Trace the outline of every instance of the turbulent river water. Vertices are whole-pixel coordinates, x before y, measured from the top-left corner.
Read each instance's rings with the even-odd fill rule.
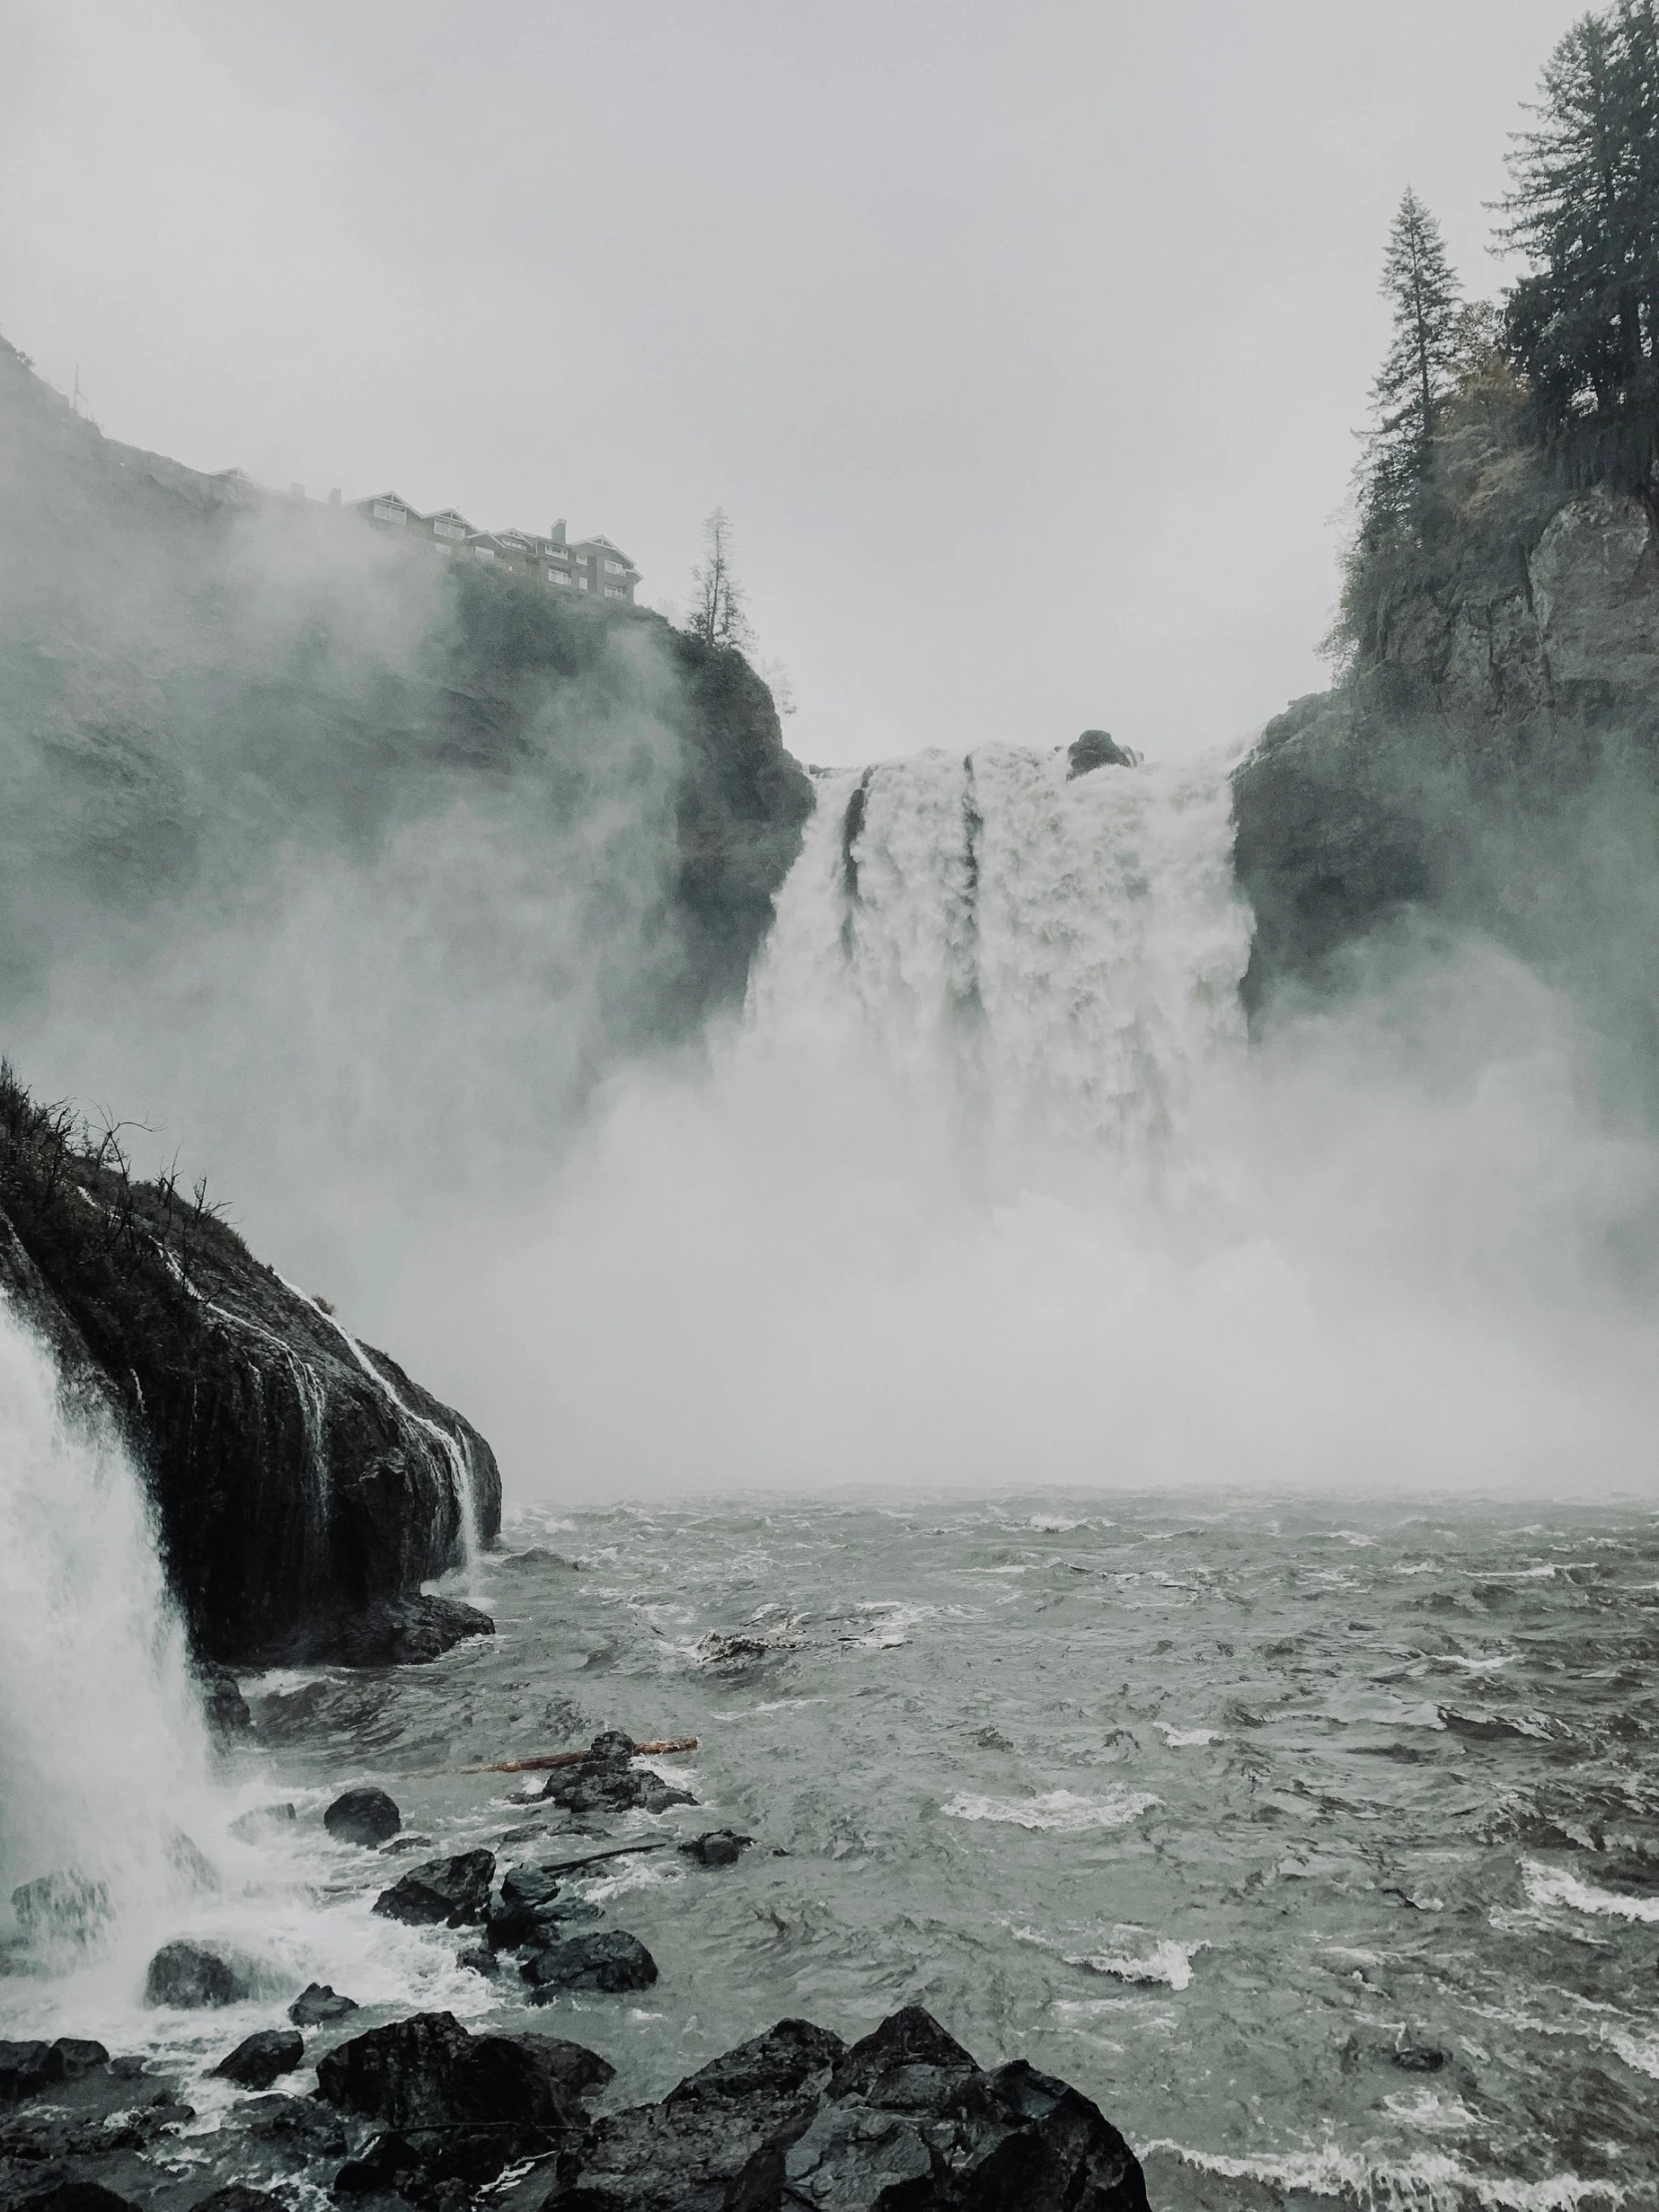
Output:
[[[1659,2201],[1653,2101],[1659,2074],[1659,1518],[1646,1506],[1364,1499],[1380,1467],[1586,1489],[1651,1460],[1651,1384],[1629,1353],[1645,1322],[1576,1275],[1574,1234],[1626,1206],[1636,1153],[1534,1115],[1540,997],[1521,993],[1523,1045],[1428,1120],[1368,1120],[1375,1085],[1313,1081],[1255,1097],[1238,991],[1251,931],[1231,878],[1225,762],[1066,779],[1064,758],[995,750],[827,777],[728,1070],[727,1134],[760,1126],[789,1068],[809,1141],[772,1185],[709,1165],[707,1100],[628,1125],[673,1171],[561,1234],[596,1321],[542,1328],[550,1410],[537,1463],[509,1464],[506,1543],[467,1570],[499,1632],[423,1669],[286,1673],[247,1682],[257,1737],[215,1754],[198,1720],[137,1477],[113,1442],[64,1425],[41,1355],[0,1319],[0,1742],[7,1764],[0,1856],[14,1881],[73,1866],[96,1897],[82,1930],[18,1931],[0,1959],[0,2033],[87,2033],[185,2068],[197,2109],[177,2156],[201,2160],[233,2093],[205,2068],[315,1978],[361,2000],[352,2029],[421,2005],[557,2028],[615,2061],[617,2101],[658,2092],[740,2038],[792,2012],[851,2034],[916,1999],[986,2062],[1024,2054],[1094,2097],[1143,2155],[1156,2207],[1359,2205],[1547,2212]],[[575,1887],[656,1955],[662,1979],[642,1997],[570,1997],[530,2013],[518,1983],[459,1963],[468,1937],[398,1927],[370,1907],[409,1859],[486,1845],[511,1864],[716,1828],[755,1839],[736,1868],[706,1871],[669,1850],[620,1860]],[[577,1745],[607,1727],[701,1743],[662,1767],[698,1806],[575,1821],[484,1764]],[[557,1509],[529,1498],[585,1446],[569,1379],[593,1374],[591,1414],[626,1439],[618,1463],[683,1500]],[[217,2015],[145,2008],[145,1958],[181,1934],[219,1941],[247,1960],[257,1994]],[[685,1502],[706,1467],[681,1406],[702,1404],[725,1452],[747,1416],[776,1482]],[[405,1833],[379,1854],[330,1842],[320,1811],[348,1783],[375,1781],[402,1806]],[[1550,1300],[1530,1303],[1532,1234],[1551,1253]],[[932,1241],[926,1266],[896,1259],[891,1222]],[[842,1186],[833,1144],[881,1128]],[[667,1395],[673,1344],[703,1394]],[[581,1170],[604,1193],[604,1147]]]

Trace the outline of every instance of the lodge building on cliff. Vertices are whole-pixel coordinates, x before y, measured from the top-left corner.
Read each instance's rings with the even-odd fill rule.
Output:
[[[546,537],[515,530],[481,532],[453,508],[423,515],[393,491],[352,502],[353,510],[377,529],[400,532],[408,542],[425,543],[439,554],[476,560],[528,576],[550,587],[586,593],[593,599],[633,603],[640,572],[612,541],[602,535],[571,542],[563,519],[556,521]]]

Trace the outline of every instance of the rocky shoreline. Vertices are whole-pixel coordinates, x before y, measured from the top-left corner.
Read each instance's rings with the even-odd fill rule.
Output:
[[[484,2204],[512,2212],[782,2211],[786,2206],[837,2212],[1145,2212],[1142,2168],[1116,2128],[1078,2091],[1020,2060],[985,2068],[919,2005],[903,2007],[854,2044],[805,2019],[786,2019],[700,2068],[656,2102],[608,2105],[618,2068],[587,2046],[553,2034],[469,2029],[447,2011],[418,2011],[356,2031],[352,1998],[312,1982],[286,2005],[288,2025],[246,2034],[209,2072],[238,2092],[211,2137],[185,2134],[197,2116],[177,2073],[86,2039],[0,2043],[0,2205],[36,2212],[292,2212],[323,2200],[369,2212],[464,2212]],[[608,1859],[673,1848],[705,1870],[735,1869],[754,1841],[726,1830],[618,1844],[554,1862],[537,1857],[534,1829],[504,1835],[501,1853],[477,1849],[408,1866],[376,1899],[377,1916],[457,1933],[460,1963],[519,1987],[520,2002],[543,2003],[569,1989],[619,1997],[659,1981],[658,1962],[627,1930],[583,1928],[602,1916],[564,1883]],[[538,1800],[581,1816],[693,1806],[695,1799],[640,1762],[628,1736],[608,1730],[543,1785]],[[150,1961],[147,2002],[212,2012],[253,1993],[236,1959],[196,1941],[173,1939]],[[335,1840],[378,1851],[399,1840],[401,1813],[383,1790],[359,1787],[337,1796],[322,1818]],[[303,2068],[315,2068],[315,2090],[295,2095],[285,2084]]]

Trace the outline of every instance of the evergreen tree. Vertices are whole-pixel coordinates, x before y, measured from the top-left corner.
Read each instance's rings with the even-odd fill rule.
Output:
[[[1362,531],[1369,535],[1423,520],[1423,493],[1433,472],[1433,442],[1441,409],[1454,384],[1460,358],[1463,312],[1458,283],[1448,262],[1436,222],[1408,188],[1391,228],[1384,260],[1382,289],[1393,308],[1393,337],[1373,388],[1373,424],[1362,474]]]
[[[693,572],[694,599],[687,628],[708,643],[741,649],[752,641],[743,592],[735,577],[732,565],[732,525],[724,510],[717,507],[704,523],[705,559]]]
[[[1511,357],[1528,384],[1537,432],[1580,481],[1607,476],[1634,486],[1645,484],[1659,450],[1659,388],[1654,345],[1659,332],[1659,13],[1654,0],[1623,0],[1605,15],[1587,15],[1563,37],[1543,70],[1535,127],[1515,137],[1509,163],[1514,187],[1500,207],[1508,219],[1499,242],[1523,252],[1536,266],[1514,285],[1506,301],[1506,338]]]

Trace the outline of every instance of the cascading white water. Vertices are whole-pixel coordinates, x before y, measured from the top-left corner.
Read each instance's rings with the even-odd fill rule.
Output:
[[[48,1353],[0,1301],[0,1896],[43,1877],[79,1877],[95,1924],[143,1912],[189,1885],[195,1865],[189,1834],[210,1793],[209,1751],[180,1623],[169,1601],[146,1497],[119,1438],[90,1418],[65,1413]],[[72,1909],[36,1930],[49,1946],[95,1931]]]
[[[1098,1151],[1128,1182],[1164,1190],[1185,1165],[1198,1091],[1213,1068],[1236,1057],[1245,1037],[1237,989],[1249,955],[1251,919],[1233,884],[1228,756],[1160,768],[1106,768],[1069,780],[1067,756],[989,747],[965,759],[934,753],[820,779],[819,804],[750,993],[750,1030],[760,1048],[838,1061],[871,1053],[904,1090],[908,1107],[932,1114],[995,1163],[1051,1152]]]

